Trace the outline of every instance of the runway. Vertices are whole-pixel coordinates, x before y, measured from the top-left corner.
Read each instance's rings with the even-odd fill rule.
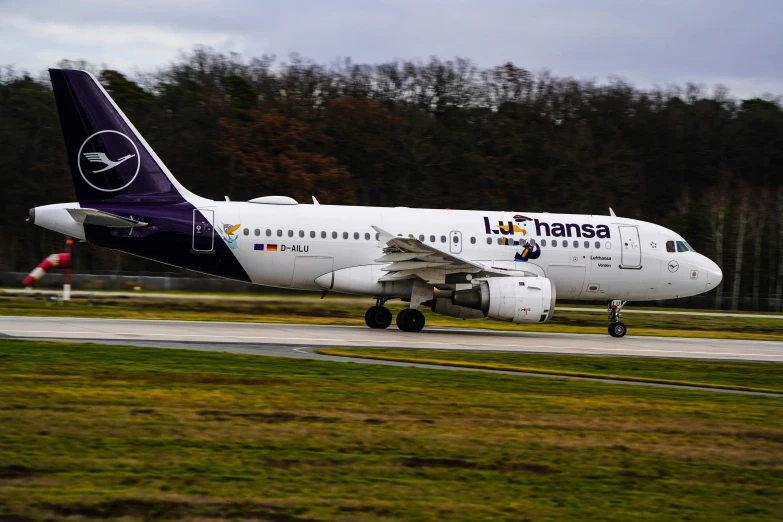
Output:
[[[373,330],[363,326],[336,326],[289,324],[106,319],[26,317],[0,317],[0,337],[8,338],[105,342],[167,347],[192,345],[201,349],[255,353],[262,347],[283,346],[287,355],[293,354],[293,348],[337,346],[342,347],[405,348],[506,351],[544,353],[660,357],[783,362],[783,346],[781,342],[627,336],[619,340],[606,335],[548,333],[517,331],[497,331],[481,329],[428,327],[418,333],[405,333],[391,326],[388,330]],[[300,355],[313,352],[299,350]]]

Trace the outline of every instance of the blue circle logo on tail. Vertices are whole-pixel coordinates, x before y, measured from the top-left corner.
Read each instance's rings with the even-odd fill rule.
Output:
[[[77,160],[79,171],[82,177],[92,188],[104,192],[115,192],[125,189],[136,179],[140,168],[140,159],[138,149],[133,141],[123,133],[112,130],[103,130],[93,134],[86,139],[79,149]]]

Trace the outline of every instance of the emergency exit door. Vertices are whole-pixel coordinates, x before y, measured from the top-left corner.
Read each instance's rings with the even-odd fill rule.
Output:
[[[457,231],[451,231],[449,240],[450,244],[450,252],[456,254],[461,253],[462,247],[462,239],[461,232]]]
[[[638,228],[635,226],[619,226],[621,245],[621,261],[620,268],[633,269],[637,269],[641,268],[641,248]]]
[[[214,210],[208,209],[193,209],[193,216],[192,239],[192,250],[195,252],[212,252],[214,248],[214,232],[212,224],[214,221]]]

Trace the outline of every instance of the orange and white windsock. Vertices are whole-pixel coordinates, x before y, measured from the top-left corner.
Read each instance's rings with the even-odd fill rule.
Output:
[[[59,254],[53,254],[49,256],[32,271],[23,281],[23,286],[31,286],[36,281],[45,275],[48,270],[55,268],[64,268],[66,269],[70,267],[70,253],[61,253]]]

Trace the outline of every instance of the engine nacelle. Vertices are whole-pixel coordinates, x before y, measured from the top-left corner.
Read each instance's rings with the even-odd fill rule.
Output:
[[[455,291],[452,295],[451,303],[456,306],[479,310],[487,317],[498,320],[508,321],[516,323],[540,323],[550,320],[554,311],[556,296],[555,288],[550,279],[537,276],[525,276],[521,277],[494,277],[476,281],[473,289]]]
[[[433,301],[431,305],[432,312],[443,315],[464,319],[483,319],[486,317],[483,311],[479,309],[474,309],[463,306],[454,305],[449,299],[439,298]]]

